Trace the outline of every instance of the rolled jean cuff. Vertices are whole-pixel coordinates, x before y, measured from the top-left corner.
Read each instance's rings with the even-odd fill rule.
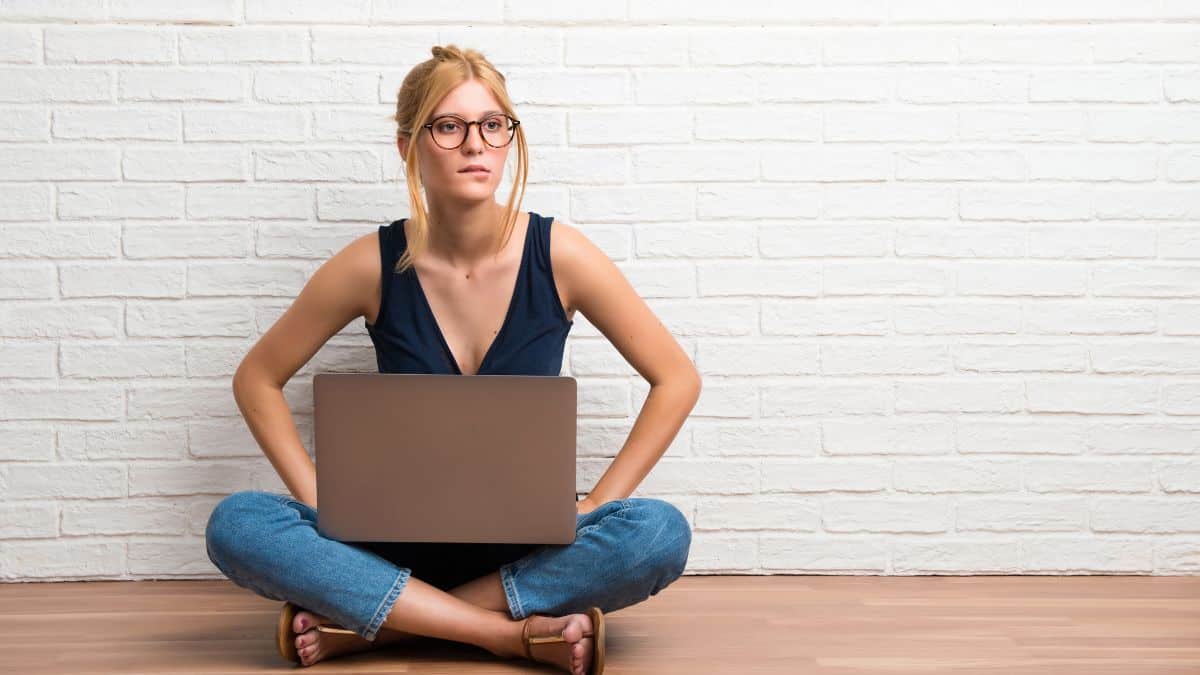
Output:
[[[514,620],[519,620],[525,618],[524,611],[521,605],[520,598],[515,585],[515,575],[519,566],[515,560],[514,562],[502,565],[499,570],[500,576],[510,610],[510,614]]]
[[[388,592],[380,603],[362,635],[367,640],[373,642],[397,599],[408,581],[411,571],[407,568],[401,568],[396,578]]]

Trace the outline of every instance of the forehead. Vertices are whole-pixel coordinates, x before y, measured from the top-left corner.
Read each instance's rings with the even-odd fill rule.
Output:
[[[482,111],[475,114],[456,110],[443,110],[435,111],[433,117],[448,116],[455,116],[465,118],[472,118],[476,117],[481,118],[488,115],[495,114],[504,114],[503,111],[496,109]]]
[[[469,80],[462,83],[447,93],[434,109],[433,116],[454,115],[471,119],[479,118],[489,114],[499,113],[503,114],[501,107],[492,92],[483,84],[475,80]]]

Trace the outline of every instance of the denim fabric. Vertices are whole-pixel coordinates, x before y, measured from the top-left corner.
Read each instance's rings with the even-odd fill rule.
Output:
[[[316,529],[317,510],[286,495],[260,491],[240,491],[219,501],[209,518],[206,530],[207,554],[214,565],[234,583],[269,599],[284,600],[323,615],[372,642],[411,575],[445,591],[499,569],[510,616],[518,620],[534,614],[561,615],[582,612],[593,605],[609,612],[646,600],[680,577],[686,565],[692,536],[688,521],[675,506],[663,500],[637,497],[610,501],[585,514],[577,514],[575,542],[563,545],[539,544],[420,543],[341,542],[321,536]]]

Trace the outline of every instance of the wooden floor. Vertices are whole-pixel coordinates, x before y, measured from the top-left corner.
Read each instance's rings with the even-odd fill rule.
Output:
[[[1200,577],[1018,577],[686,576],[643,603],[607,615],[607,674],[806,673],[940,673],[1136,675],[1200,673]],[[275,652],[272,636],[280,603],[259,597],[224,580],[0,584],[0,673],[253,673],[294,671]],[[329,660],[314,666],[320,672],[418,673],[422,674],[556,672],[553,668],[524,661],[499,661],[480,648],[439,639]]]

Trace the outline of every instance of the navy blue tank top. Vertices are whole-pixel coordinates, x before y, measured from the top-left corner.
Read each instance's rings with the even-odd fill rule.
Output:
[[[504,321],[483,359],[476,374],[535,375],[560,376],[565,341],[573,323],[565,314],[552,275],[550,252],[550,231],[553,217],[543,217],[531,211],[515,286]],[[364,322],[375,348],[379,373],[462,374],[442,333],[413,268],[397,273],[392,269],[407,246],[403,218],[379,228],[382,280],[381,303],[375,324]]]

